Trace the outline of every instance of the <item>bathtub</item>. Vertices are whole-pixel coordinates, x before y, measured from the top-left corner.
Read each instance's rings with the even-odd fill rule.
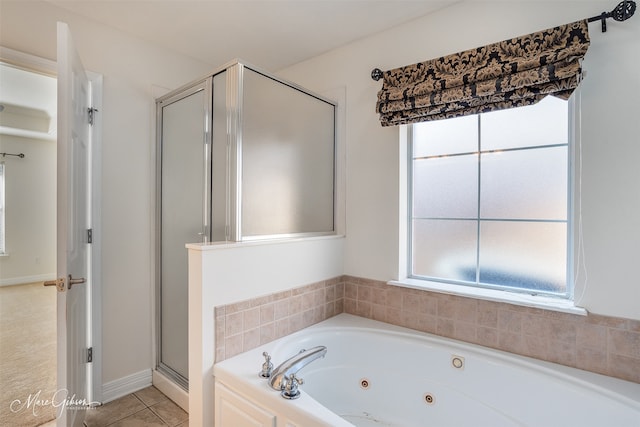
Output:
[[[240,427],[244,425],[267,425],[281,427],[357,426],[361,427],[483,426],[582,426],[640,426],[640,384],[629,382],[584,371],[439,337],[347,314],[342,314],[281,339],[214,365],[216,427]],[[320,345],[327,346],[327,356],[312,362],[298,372],[303,381],[301,398],[286,401],[258,375],[264,362],[263,351],[269,353],[275,366],[304,349]],[[244,416],[252,417],[253,412],[261,421],[242,421]]]

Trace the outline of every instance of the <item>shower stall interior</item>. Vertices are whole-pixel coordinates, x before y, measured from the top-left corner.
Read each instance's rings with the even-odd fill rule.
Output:
[[[333,102],[252,66],[235,60],[211,74],[157,99],[156,289],[156,369],[188,391],[188,288],[187,243],[230,242],[333,234],[335,230],[335,152],[336,106]]]

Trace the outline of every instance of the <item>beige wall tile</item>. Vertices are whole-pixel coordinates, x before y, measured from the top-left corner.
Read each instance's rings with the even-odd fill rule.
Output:
[[[416,314],[420,313],[421,299],[419,294],[405,293],[402,297],[402,308],[404,311],[408,311]]]
[[[372,289],[370,286],[361,284],[357,286],[357,294],[358,292],[357,299],[360,301],[371,302],[372,300]]]
[[[403,301],[403,289],[395,286],[390,286],[387,290],[387,305],[392,308],[401,309]]]
[[[544,360],[548,357],[548,338],[543,336],[529,335],[523,335],[523,354],[536,358]]]
[[[575,366],[576,362],[576,347],[575,342],[560,341],[552,340],[548,342],[548,355],[546,360],[557,363],[569,366]]]
[[[284,318],[282,319],[276,320],[275,325],[276,326],[275,331],[275,336],[276,338],[280,338],[288,335],[293,332],[291,331],[288,318]]]
[[[437,331],[437,316],[433,315],[424,315],[420,317],[418,323],[418,330],[429,333],[435,334]]]
[[[640,383],[640,321],[615,318],[597,315],[581,316],[460,297],[387,285],[385,282],[347,276],[343,276],[278,293],[213,309],[215,320],[216,361],[223,360],[248,349],[284,336],[310,325],[344,312],[447,337],[579,368]]]
[[[571,343],[575,343],[577,334],[577,328],[575,323],[558,320],[551,320],[549,323],[549,332],[551,340],[556,340]]]
[[[303,298],[301,295],[297,295],[293,296],[292,294],[292,296],[289,300],[289,316],[294,315],[302,312],[303,302]]]
[[[225,332],[226,336],[236,335],[237,334],[242,333],[243,329],[243,312],[235,312],[231,314],[227,314],[225,321]]]
[[[270,322],[272,323],[261,324],[260,328],[260,345],[268,343],[274,340],[276,337],[275,322]]]
[[[247,351],[254,348],[258,347],[260,344],[260,329],[261,328],[257,327],[253,329],[247,330],[243,333],[243,351]]]
[[[225,357],[228,358],[232,357],[243,352],[243,334],[236,334],[238,335],[228,336],[225,339]]]
[[[609,329],[609,351],[614,354],[633,358],[640,359],[640,333],[630,331],[615,329]]]
[[[477,343],[481,345],[493,348],[498,348],[498,331],[496,328],[492,328],[481,326],[479,326],[477,330]]]
[[[522,333],[522,314],[518,312],[507,309],[498,309],[498,330],[502,332],[502,331],[507,332],[511,334],[518,334]]]
[[[578,347],[576,353],[576,366],[577,368],[599,373],[605,374],[608,368],[606,348],[598,349],[594,348]]]
[[[274,320],[279,320],[288,316],[289,314],[289,299],[282,299],[275,302],[274,303]]]
[[[437,321],[436,330],[436,334],[447,337],[453,337],[454,331],[454,323],[453,319],[438,317]]]
[[[347,298],[345,297],[343,301],[344,307],[344,312],[346,313],[353,314],[355,315],[357,310],[356,305],[356,300],[354,299]]]
[[[628,320],[628,329],[631,331],[640,333],[640,320]]]
[[[386,308],[384,304],[372,304],[372,319],[384,322],[386,321]]]
[[[260,307],[256,307],[243,311],[243,328],[245,331],[259,327],[260,323]]]
[[[356,284],[354,283],[349,283],[349,282],[344,284],[344,297],[347,298],[351,299],[356,300],[358,296],[358,289]]]
[[[502,330],[498,329],[498,347],[502,350],[518,354],[523,354],[524,345],[522,335],[519,333],[510,332],[509,330]]]
[[[477,336],[477,327],[475,323],[471,323],[463,321],[454,321],[454,333],[453,338],[468,342],[476,342]],[[475,319],[475,313],[474,316]]]
[[[609,354],[607,375],[611,375],[615,377],[626,379],[640,384],[640,359],[627,357],[625,356],[614,354]]]
[[[576,343],[579,348],[583,348],[600,349],[605,350],[607,345],[607,327],[600,325],[585,323],[576,324]]]
[[[492,328],[497,328],[498,316],[497,311],[497,306],[494,302],[486,301],[478,301],[477,323],[482,326]]]
[[[275,319],[275,303],[268,303],[259,307],[260,311],[260,323],[261,325],[267,323],[273,322]]]

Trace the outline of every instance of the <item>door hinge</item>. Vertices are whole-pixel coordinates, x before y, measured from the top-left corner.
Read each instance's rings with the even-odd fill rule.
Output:
[[[87,243],[91,244],[93,240],[92,233],[92,229],[88,229],[87,232]]]
[[[90,125],[94,125],[95,113],[99,111],[98,109],[92,107],[88,107],[90,108],[87,108],[88,116],[88,122]]]
[[[91,347],[90,346],[87,350],[87,363],[92,363],[93,357],[93,348]]]

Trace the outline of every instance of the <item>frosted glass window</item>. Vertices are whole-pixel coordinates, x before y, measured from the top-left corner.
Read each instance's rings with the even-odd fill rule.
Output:
[[[413,220],[413,257],[414,272],[418,275],[436,277],[445,277],[452,280],[469,281],[475,281],[476,271],[477,221],[423,220]]]
[[[536,105],[464,117],[412,125],[412,141],[410,152],[409,242],[410,262],[408,275],[412,278],[511,290],[569,296],[568,280],[569,178],[569,111],[567,102],[548,96]]]
[[[242,238],[307,233],[334,232],[334,127],[335,114],[333,105],[249,69],[245,69],[244,84],[242,146]]]
[[[462,155],[451,157],[440,157],[416,160],[414,164],[413,173],[414,199],[413,203],[414,217],[421,218],[475,218],[477,214],[477,203],[478,187],[477,183],[478,171],[478,155]]]
[[[481,283],[551,292],[564,292],[566,276],[566,253],[567,249],[566,230],[567,225],[563,223],[525,222],[495,221],[491,222],[482,222],[480,227],[479,274]]]
[[[567,145],[533,150],[522,150],[482,154],[481,197],[480,211],[482,218],[540,219],[563,220],[567,218]]]
[[[568,120],[558,120],[559,117],[564,118],[568,117],[568,102],[552,96],[547,96],[546,98],[534,105],[486,113],[482,115],[482,150],[488,150],[568,143]]]
[[[414,133],[413,138],[414,144],[413,153],[415,158],[429,156],[455,154],[456,153],[469,153],[478,151],[478,124],[476,116],[467,116],[452,119],[430,122],[428,127],[424,127],[418,126],[414,127]]]

